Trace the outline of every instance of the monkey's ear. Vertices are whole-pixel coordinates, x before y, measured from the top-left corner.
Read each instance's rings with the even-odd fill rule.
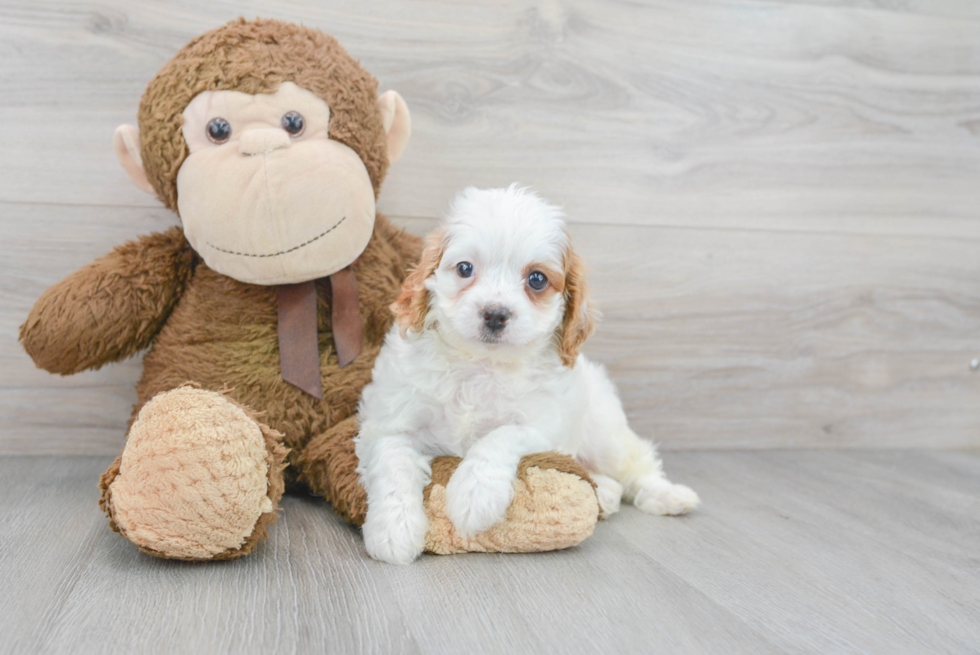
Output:
[[[390,90],[379,96],[378,103],[382,118],[384,129],[387,135],[387,148],[389,164],[393,164],[401,155],[407,145],[411,131],[411,120],[408,108],[402,97],[396,91]]]
[[[130,125],[121,125],[116,129],[113,139],[113,149],[121,165],[135,186],[148,193],[156,194],[147,177],[141,161],[141,142],[138,128]]]

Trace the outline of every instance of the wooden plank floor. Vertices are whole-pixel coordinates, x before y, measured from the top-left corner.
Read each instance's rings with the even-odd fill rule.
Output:
[[[163,561],[144,556],[108,529],[96,506],[96,480],[107,458],[8,457],[0,460],[0,493],[7,517],[0,529],[0,636],[0,653],[159,652],[316,653],[643,652],[690,653],[980,653],[980,451],[798,451],[668,452],[667,470],[702,493],[704,510],[682,519],[651,518],[630,508],[599,525],[596,534],[576,549],[550,554],[429,556],[408,567],[391,567],[366,558],[358,532],[344,524],[318,498],[288,497],[270,540],[252,556],[232,563],[196,564]]]

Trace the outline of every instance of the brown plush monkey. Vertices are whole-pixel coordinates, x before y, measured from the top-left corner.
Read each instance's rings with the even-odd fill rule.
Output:
[[[316,30],[276,21],[241,19],[191,40],[151,81],[139,107],[139,127],[119,127],[113,148],[132,180],[179,214],[181,226],[127,243],[44,292],[21,329],[21,342],[39,367],[64,376],[122,359],[148,348],[126,446],[101,479],[102,503],[112,527],[144,551],[162,557],[197,560],[234,558],[249,553],[266,534],[287,481],[297,481],[324,496],[345,519],[359,526],[365,514],[365,496],[358,482],[353,444],[358,399],[392,319],[389,308],[421,248],[419,239],[394,228],[374,207],[387,167],[402,153],[410,133],[409,113],[401,97],[392,90],[377,98],[377,82],[330,37]],[[549,550],[574,545],[592,533],[598,512],[594,489],[584,470],[568,457],[548,453],[524,458],[509,519],[471,540],[461,540],[443,514],[444,487],[459,460],[444,457],[433,462],[432,484],[425,491],[431,526],[426,549],[432,552]]]

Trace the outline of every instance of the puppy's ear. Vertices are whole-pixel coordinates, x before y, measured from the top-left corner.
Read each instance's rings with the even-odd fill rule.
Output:
[[[562,322],[558,329],[558,351],[564,365],[570,368],[574,367],[580,348],[595,329],[595,324],[598,319],[598,314],[588,296],[585,278],[585,270],[583,260],[569,247],[564,259],[565,278],[564,291],[565,308]]]
[[[445,232],[438,230],[429,235],[419,262],[404,281],[399,297],[391,306],[396,322],[403,334],[409,331],[422,332],[429,305],[429,294],[424,283],[437,270],[446,246]]]

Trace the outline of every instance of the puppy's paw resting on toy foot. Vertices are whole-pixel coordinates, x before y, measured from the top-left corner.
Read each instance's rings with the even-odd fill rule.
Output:
[[[517,472],[510,468],[506,469],[478,460],[463,459],[446,486],[446,514],[461,537],[470,538],[489,529],[494,525],[505,519],[515,493],[514,484]]]
[[[249,552],[266,533],[266,528],[275,518],[274,509],[284,490],[282,473],[286,450],[280,443],[278,433],[257,422],[248,411],[219,393],[186,386],[154,396],[141,410],[130,431],[123,453],[102,477],[102,506],[110,518],[110,525],[145,552],[166,558],[200,560],[236,558]]]
[[[447,513],[447,486],[461,459],[453,457],[438,457],[433,460],[431,480],[424,493],[429,524],[425,550],[430,553],[445,554],[468,552],[536,552],[563,549],[577,545],[593,533],[599,514],[599,506],[594,486],[586,470],[572,458],[558,453],[540,453],[523,458],[517,468],[517,479],[512,484],[513,496],[503,519],[485,531],[468,538],[459,535]]]

